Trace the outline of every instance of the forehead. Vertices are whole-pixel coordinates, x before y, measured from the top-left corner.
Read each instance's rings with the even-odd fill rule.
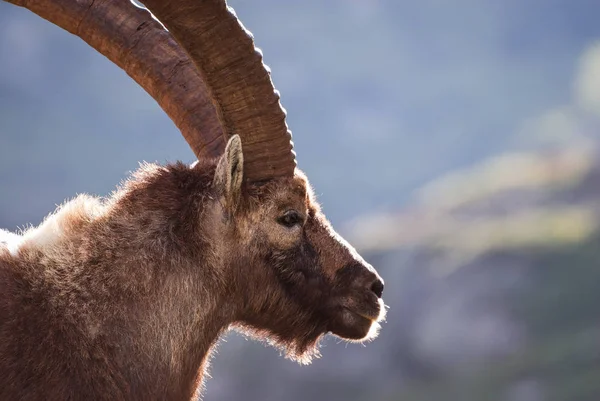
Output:
[[[289,179],[282,180],[277,187],[273,194],[273,201],[277,204],[283,205],[288,204],[295,206],[302,204],[308,205],[308,190],[309,192],[308,184],[305,178],[301,176],[295,176]]]
[[[251,196],[261,203],[265,206],[274,207],[278,209],[290,208],[303,209],[310,209],[317,208],[312,189],[304,175],[300,172],[297,172],[294,177],[274,180],[263,186],[251,192]]]

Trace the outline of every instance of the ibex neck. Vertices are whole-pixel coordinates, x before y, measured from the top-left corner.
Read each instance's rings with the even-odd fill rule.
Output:
[[[198,209],[197,203],[182,194],[176,197],[179,204],[160,202],[156,209],[146,208],[170,185],[166,182],[158,186],[157,193],[147,190],[142,193],[155,199],[144,199],[137,195],[133,204],[126,204],[126,209],[115,208],[114,226],[110,228],[110,232],[119,231],[122,238],[130,238],[131,242],[119,245],[128,248],[124,253],[134,255],[133,261],[116,283],[129,283],[133,288],[117,288],[115,293],[128,292],[124,325],[130,325],[132,337],[139,338],[123,356],[135,355],[139,365],[129,372],[128,382],[133,383],[139,378],[139,382],[132,396],[148,399],[160,395],[158,399],[192,399],[196,390],[200,386],[205,365],[211,350],[220,335],[228,326],[231,320],[222,305],[220,281],[215,275],[217,262],[211,259],[212,252],[205,236],[199,236],[197,231],[202,229],[201,215],[205,211]],[[115,331],[113,341],[119,342],[123,334]],[[123,360],[124,368],[131,366],[131,361]],[[132,207],[137,208],[136,212],[131,214],[126,210]],[[108,275],[120,275],[120,271],[112,270]],[[123,220],[117,217],[122,214],[127,217]]]
[[[215,295],[220,293],[211,272],[212,266],[188,259],[184,254],[168,253],[170,260],[166,260],[164,249],[133,246],[134,242],[129,244],[128,252],[134,253],[142,262],[131,262],[124,258],[107,259],[87,277],[93,305],[78,305],[76,309],[81,312],[76,321],[87,335],[84,342],[102,350],[103,357],[111,361],[112,367],[106,366],[106,373],[116,368],[127,390],[127,399],[153,400],[183,400],[192,398],[201,381],[203,371],[211,349],[221,333],[229,324],[229,320],[220,307],[223,301]],[[105,248],[106,253],[120,253],[118,249]]]
[[[107,236],[116,231],[125,242],[116,246],[125,253],[119,256],[132,261],[124,272],[116,268],[107,273],[111,276],[123,274],[114,283],[129,283],[133,288],[117,288],[115,293],[123,293],[127,310],[123,324],[131,328],[131,338],[137,338],[128,345],[132,348],[118,356],[125,358],[135,355],[137,366],[132,367],[132,360],[122,360],[122,367],[128,376],[127,381],[133,385],[131,396],[142,399],[192,399],[201,382],[205,364],[212,348],[222,331],[228,327],[230,320],[222,306],[220,282],[215,275],[217,262],[211,259],[211,244],[199,232],[203,226],[204,204],[197,201],[202,191],[202,183],[194,184],[200,186],[184,191],[175,173],[187,176],[188,170],[182,168],[164,176],[156,176],[147,182],[142,190],[126,195],[116,204]],[[112,342],[123,341],[123,334],[115,330]]]

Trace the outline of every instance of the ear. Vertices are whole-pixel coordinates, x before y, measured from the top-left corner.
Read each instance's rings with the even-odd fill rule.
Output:
[[[243,180],[243,155],[241,141],[239,135],[233,135],[228,142],[224,153],[220,158],[216,170],[213,184],[217,190],[221,195],[226,206],[230,211],[234,211],[238,205],[241,194],[241,187]]]

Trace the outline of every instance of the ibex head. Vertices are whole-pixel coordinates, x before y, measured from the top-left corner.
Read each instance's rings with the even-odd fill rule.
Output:
[[[259,185],[243,185],[243,155],[239,138],[235,135],[230,141],[216,168],[214,184],[219,197],[214,207],[218,210],[217,232],[221,232],[219,250],[227,268],[227,279],[237,299],[242,299],[236,320],[242,324],[251,332],[255,332],[286,348],[289,356],[307,361],[315,343],[322,334],[330,332],[346,339],[359,340],[373,337],[384,314],[382,299],[383,282],[373,268],[361,258],[355,250],[335,232],[321,211],[305,176],[298,169],[292,177],[280,177]]]

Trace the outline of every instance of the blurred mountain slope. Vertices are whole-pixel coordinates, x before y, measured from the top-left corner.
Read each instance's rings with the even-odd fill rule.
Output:
[[[413,203],[402,212],[395,214],[367,215],[354,220],[346,228],[352,243],[365,250],[383,250],[414,246],[444,249],[449,252],[479,253],[496,248],[521,247],[528,245],[561,243],[567,241],[581,241],[596,229],[600,214],[600,179],[599,154],[595,148],[567,147],[538,153],[514,153],[497,156],[474,167],[450,173],[426,185],[417,192]]]

